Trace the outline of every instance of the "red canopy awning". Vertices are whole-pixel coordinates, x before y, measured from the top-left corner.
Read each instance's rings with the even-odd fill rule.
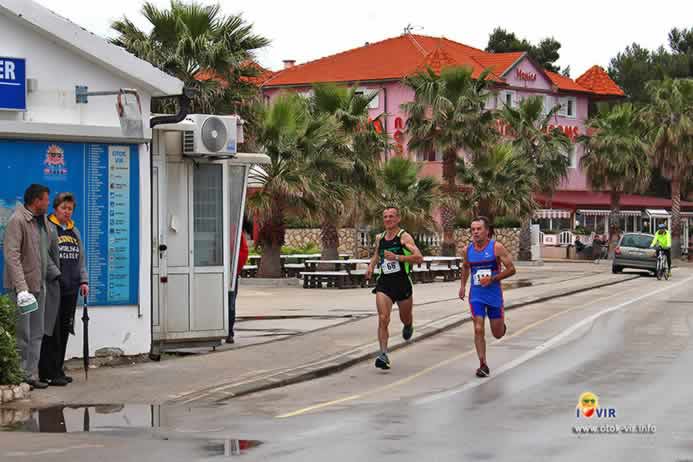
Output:
[[[581,208],[599,208],[610,209],[610,194],[606,192],[578,191],[558,191],[550,197],[542,194],[535,195],[535,199],[544,207],[551,208],[566,208],[574,210]],[[649,208],[660,208],[671,209],[672,200],[658,197],[627,194],[623,194],[620,199],[620,204],[621,208],[638,208],[642,209]],[[693,202],[685,201],[681,200],[681,211],[693,211]]]

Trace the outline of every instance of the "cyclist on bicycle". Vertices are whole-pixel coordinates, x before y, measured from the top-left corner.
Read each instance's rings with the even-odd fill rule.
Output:
[[[652,242],[650,247],[657,247],[657,257],[659,257],[659,253],[662,252],[667,256],[668,275],[671,276],[671,235],[667,228],[665,224],[660,224]]]

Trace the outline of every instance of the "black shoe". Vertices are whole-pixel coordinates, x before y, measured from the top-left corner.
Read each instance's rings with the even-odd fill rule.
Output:
[[[48,388],[49,385],[45,382],[44,381],[36,380],[30,379],[32,380],[27,380],[26,384],[29,384],[31,389],[43,389]]]
[[[402,332],[403,339],[406,341],[410,340],[413,334],[414,330],[413,324],[409,324],[411,325],[404,325]]]
[[[487,365],[486,364],[482,364],[476,371],[476,376],[482,378],[489,377],[490,373],[490,371]]]
[[[390,369],[391,365],[390,361],[386,353],[382,353],[376,358],[375,363],[375,367],[385,370]]]
[[[225,343],[228,344],[234,344],[235,342],[234,338],[233,336],[229,336],[228,338],[227,336]]]
[[[66,383],[71,383],[73,382],[73,378],[70,376],[65,375],[65,376],[62,377],[68,382]]]
[[[50,386],[65,386],[69,383],[68,382],[64,377],[57,377],[59,378],[51,379],[39,379],[43,382]]]

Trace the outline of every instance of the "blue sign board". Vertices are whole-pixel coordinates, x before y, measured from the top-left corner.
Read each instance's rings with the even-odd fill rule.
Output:
[[[0,183],[0,262],[2,262],[2,242],[6,225],[18,201],[22,203],[24,190],[31,182],[49,186],[51,201],[58,192],[72,192],[77,202],[73,219],[83,238],[89,276],[90,291],[89,300],[92,305],[133,305],[138,303],[139,273],[139,177],[138,145],[121,145],[0,140],[0,173],[3,179]],[[0,282],[2,279],[3,263],[0,267]]]
[[[26,111],[26,59],[20,58],[0,57],[0,110]]]

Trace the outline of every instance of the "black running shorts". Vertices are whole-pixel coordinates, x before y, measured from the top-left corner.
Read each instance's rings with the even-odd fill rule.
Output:
[[[382,292],[391,299],[393,303],[406,300],[412,297],[413,291],[412,284],[408,277],[387,278],[382,277],[377,281],[375,289],[372,291],[373,293]]]

